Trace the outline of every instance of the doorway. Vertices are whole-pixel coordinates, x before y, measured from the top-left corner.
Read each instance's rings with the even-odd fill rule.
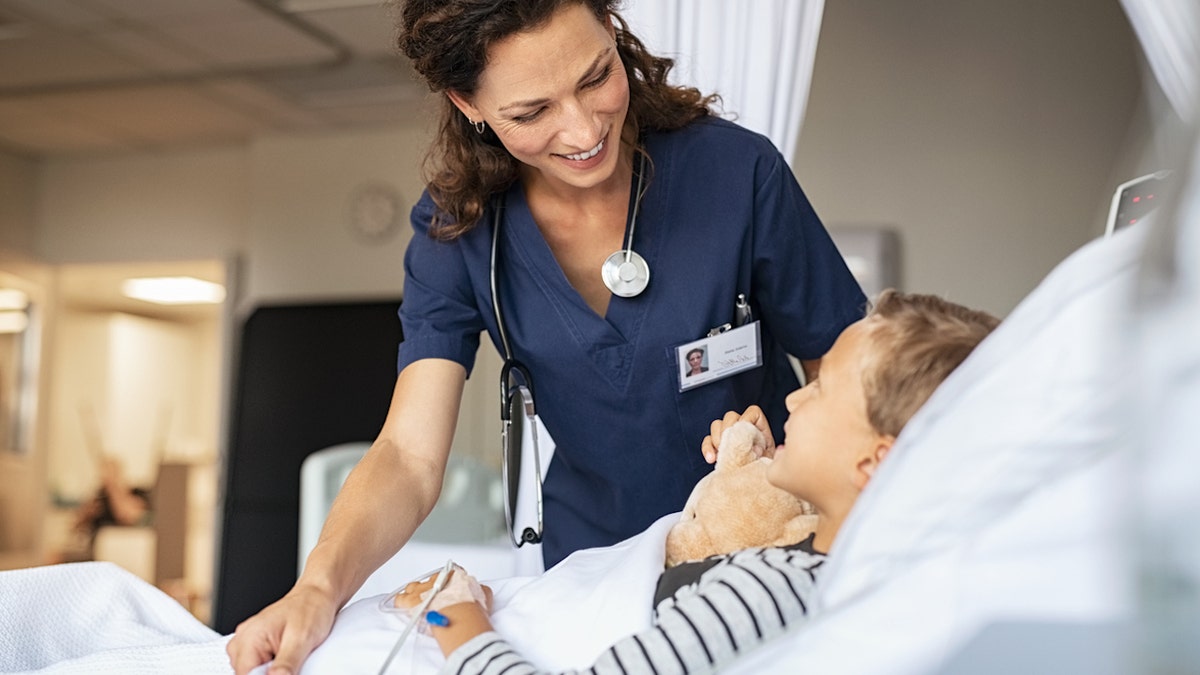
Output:
[[[115,562],[174,596],[204,622],[209,620],[212,584],[225,358],[227,265],[219,260],[154,263],[61,265],[54,270],[56,306],[52,338],[44,360],[48,373],[45,401],[46,513],[42,548],[48,561],[81,557]],[[91,502],[112,487],[106,476],[116,471],[125,488],[142,496],[147,508],[144,517],[90,525],[86,533],[76,526]],[[132,280],[151,280],[166,287],[167,295],[149,296],[136,292]],[[179,297],[181,284],[211,291],[207,298]]]

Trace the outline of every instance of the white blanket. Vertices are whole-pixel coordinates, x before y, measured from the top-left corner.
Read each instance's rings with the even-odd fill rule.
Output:
[[[168,595],[110,563],[78,563],[0,573],[0,672],[103,675],[108,673],[130,675],[167,673],[227,675],[232,672],[224,650],[227,640],[199,622]],[[654,586],[663,567],[666,533],[679,514],[666,515],[641,534],[614,546],[577,552],[540,577],[487,581],[495,593],[493,623],[518,649],[544,668],[561,669],[587,665],[612,643],[651,624]],[[313,654],[302,670],[303,675],[377,673],[407,621],[402,614],[382,610],[378,596],[357,601],[343,609],[330,636]],[[434,673],[445,662],[431,637],[414,634],[389,669],[389,673]],[[396,579],[397,588],[409,580]]]
[[[96,675],[156,675],[161,673],[232,674],[224,649],[226,639],[199,622],[176,601],[130,573],[111,563],[92,562],[41,567],[0,573],[0,672]]]
[[[485,582],[494,589],[493,625],[515,648],[541,667],[554,670],[588,666],[604,649],[623,637],[649,627],[652,622],[652,600],[657,579],[663,568],[666,533],[678,518],[677,513],[660,518],[644,532],[614,546],[578,551],[539,577],[519,577]],[[357,601],[342,611],[329,638],[306,662],[301,675],[376,673],[408,620],[402,615],[380,609],[382,595]],[[388,670],[392,673],[434,673],[445,662],[435,642],[427,635],[413,634]],[[399,579],[397,588],[409,580]]]

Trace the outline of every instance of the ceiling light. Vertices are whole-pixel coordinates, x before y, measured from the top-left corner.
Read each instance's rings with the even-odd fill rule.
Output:
[[[154,278],[134,278],[125,280],[122,284],[122,293],[128,297],[158,304],[219,304],[225,299],[225,288],[219,284],[191,277],[156,277]]]
[[[0,334],[14,334],[24,332],[28,326],[28,315],[23,311],[0,311]]]
[[[0,289],[0,311],[9,310],[23,310],[29,305],[29,299],[27,294],[21,291],[14,289]]]

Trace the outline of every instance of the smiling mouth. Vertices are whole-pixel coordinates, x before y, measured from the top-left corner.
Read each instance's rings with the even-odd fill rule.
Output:
[[[599,153],[603,148],[605,143],[605,139],[601,139],[597,146],[588,151],[576,154],[561,155],[565,158],[576,161],[581,161],[589,159]]]

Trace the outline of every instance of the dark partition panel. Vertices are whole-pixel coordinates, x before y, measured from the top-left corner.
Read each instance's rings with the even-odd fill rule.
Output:
[[[239,345],[228,458],[225,473],[220,555],[212,626],[224,635],[233,631],[238,623],[283,595],[295,581],[297,563],[300,463],[314,451],[340,443],[373,440],[382,426],[395,382],[397,347],[401,339],[397,300],[388,302],[266,307],[257,309],[244,324]]]

